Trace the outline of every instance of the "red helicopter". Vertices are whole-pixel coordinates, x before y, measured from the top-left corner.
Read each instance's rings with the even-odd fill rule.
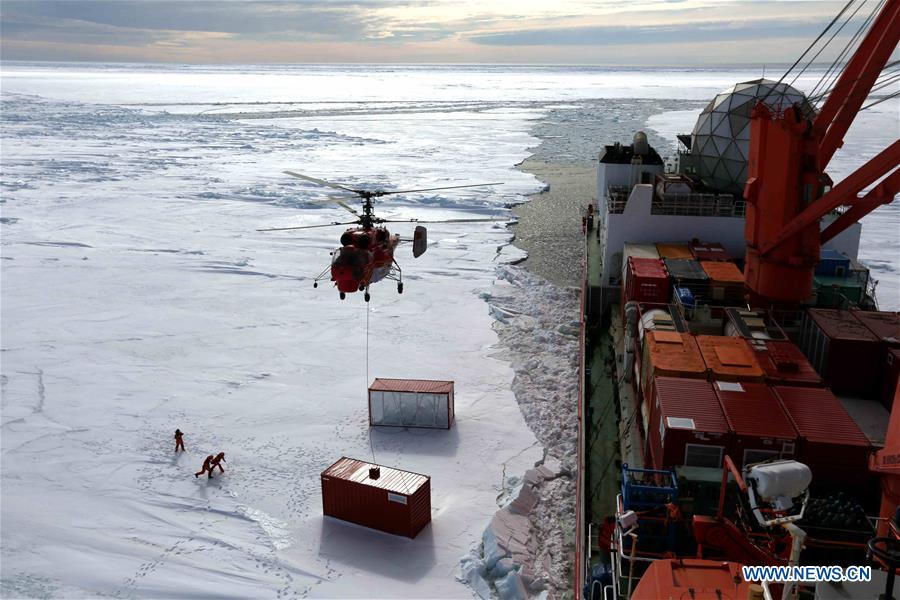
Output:
[[[370,301],[369,286],[384,279],[396,281],[398,293],[403,293],[402,271],[394,256],[394,251],[401,242],[412,241],[414,258],[421,256],[427,250],[427,229],[417,225],[412,240],[402,240],[399,235],[390,233],[383,223],[445,223],[508,222],[508,219],[454,219],[438,221],[424,221],[417,219],[388,220],[374,216],[373,199],[388,195],[407,194],[441,190],[498,185],[502,183],[488,183],[393,191],[357,189],[290,171],[284,173],[316,184],[352,193],[357,196],[329,197],[326,201],[336,203],[358,218],[354,221],[305,226],[257,229],[257,231],[282,231],[348,225],[360,225],[346,230],[340,238],[340,247],[331,253],[333,261],[314,280],[313,286],[317,288],[319,282],[329,277],[338,290],[340,299],[345,299],[347,293],[362,291],[366,302]],[[349,206],[346,201],[362,198],[362,213]]]

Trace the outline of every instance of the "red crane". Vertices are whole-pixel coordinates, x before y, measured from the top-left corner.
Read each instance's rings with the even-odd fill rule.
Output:
[[[844,137],[900,39],[900,0],[887,0],[818,113],[813,119],[806,119],[792,106],[773,111],[760,101],[752,112],[748,173],[744,195],[747,202],[745,237],[747,244],[745,275],[746,286],[763,302],[800,303],[810,296],[815,265],[819,259],[820,246],[882,204],[891,202],[900,189],[900,141],[893,143],[834,187],[825,170],[836,150],[842,146]],[[840,206],[849,207],[824,230],[820,232],[820,219]],[[881,181],[861,198],[860,192],[883,177]]]

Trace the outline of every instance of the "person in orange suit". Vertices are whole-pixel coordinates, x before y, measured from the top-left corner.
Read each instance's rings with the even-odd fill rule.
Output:
[[[174,434],[175,442],[175,449],[176,453],[180,448],[181,451],[185,451],[183,440],[183,434],[180,429],[176,429]]]
[[[214,469],[216,467],[220,468],[220,472],[224,473],[224,469],[221,465],[221,461],[225,461],[225,452],[221,452],[214,457],[211,463],[210,470]]]
[[[204,473],[208,473],[208,478],[212,478],[213,466],[213,462],[214,458],[213,455],[208,455],[204,461],[201,471],[195,473],[195,478]]]

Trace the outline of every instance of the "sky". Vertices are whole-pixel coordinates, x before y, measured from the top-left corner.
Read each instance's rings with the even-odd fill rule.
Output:
[[[792,63],[844,5],[843,0],[284,0],[3,0],[0,4],[0,59],[9,60],[194,63],[198,64],[325,63],[492,63],[690,66],[694,65]],[[876,0],[857,0],[857,22],[875,6]],[[851,23],[842,33],[855,33],[857,23]]]

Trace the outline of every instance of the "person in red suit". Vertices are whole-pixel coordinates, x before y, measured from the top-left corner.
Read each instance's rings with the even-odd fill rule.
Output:
[[[208,478],[212,478],[212,474],[214,466],[213,465],[214,458],[213,455],[208,455],[205,460],[202,467],[201,471],[195,473],[195,478],[205,473],[208,473]]]

